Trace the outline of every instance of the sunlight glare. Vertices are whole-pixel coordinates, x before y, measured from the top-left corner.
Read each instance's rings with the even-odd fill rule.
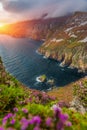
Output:
[[[0,23],[0,28],[4,26],[4,24],[2,23]]]

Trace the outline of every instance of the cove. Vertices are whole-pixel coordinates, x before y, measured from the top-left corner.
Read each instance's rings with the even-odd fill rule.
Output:
[[[47,59],[45,58],[41,55],[37,53],[37,50],[43,42],[41,41],[37,41],[27,38],[15,38],[8,36],[4,35],[0,35],[0,56],[1,56],[6,69],[6,70],[19,80],[21,82],[27,86],[31,88],[39,90],[43,90],[45,91],[49,89],[50,89],[50,85],[49,85],[46,83],[37,82],[37,77],[44,74],[46,75],[48,79],[54,79],[55,81],[55,86],[59,87],[62,86],[66,85],[79,79],[85,75],[81,73],[80,73],[75,69],[65,68],[67,67],[63,68],[61,67],[59,62],[56,61],[51,59]]]

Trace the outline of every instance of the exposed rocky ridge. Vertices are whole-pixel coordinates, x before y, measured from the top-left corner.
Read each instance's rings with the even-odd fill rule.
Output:
[[[71,18],[67,20],[66,25],[60,28],[61,29],[56,29],[56,32],[49,38],[47,40],[39,49],[38,51],[44,55],[48,58],[52,58],[57,60],[61,62],[61,66],[70,66],[70,67],[79,69],[79,71],[86,72],[87,72],[87,15],[86,11],[85,13],[79,12],[75,12],[77,13],[73,14]]]
[[[53,32],[54,29],[54,32],[56,28],[60,28],[59,27],[64,25],[68,17],[72,17],[70,16],[64,16],[62,17],[55,18],[43,19],[39,19],[28,21],[20,22],[13,24],[7,25],[3,28],[0,28],[0,34],[6,34],[10,35],[14,37],[27,37],[37,40],[43,40],[41,39],[45,40],[48,36],[49,32]]]

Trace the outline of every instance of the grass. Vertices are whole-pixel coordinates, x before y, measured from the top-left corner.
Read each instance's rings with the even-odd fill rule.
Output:
[[[55,97],[57,97],[59,101],[63,101],[67,103],[68,105],[73,99],[73,85],[72,84],[62,87],[54,89],[53,90],[48,92],[48,95],[51,96],[55,95]],[[66,92],[66,90],[67,90],[67,91]]]
[[[73,43],[68,45],[67,48],[71,49],[77,47],[81,46],[82,45],[84,44],[80,42],[75,42],[77,41],[73,42]]]

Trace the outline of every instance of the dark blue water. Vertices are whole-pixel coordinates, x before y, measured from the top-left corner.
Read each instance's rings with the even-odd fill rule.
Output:
[[[68,84],[74,81],[75,81],[83,76],[82,74],[78,73],[77,74],[77,70],[70,69],[68,68],[64,68],[60,67],[58,62],[50,59],[46,59],[42,57],[44,56],[37,54],[36,51],[42,43],[43,42],[36,41],[26,38],[13,38],[9,36],[0,36],[0,55],[2,58],[5,66],[8,72],[9,72],[13,75],[20,81],[24,84],[32,88],[38,89],[41,90],[46,90],[50,88],[50,86],[45,83],[38,83],[36,80],[37,77],[43,74],[45,74],[49,80],[51,78],[55,80],[55,85],[58,86],[63,86]]]

